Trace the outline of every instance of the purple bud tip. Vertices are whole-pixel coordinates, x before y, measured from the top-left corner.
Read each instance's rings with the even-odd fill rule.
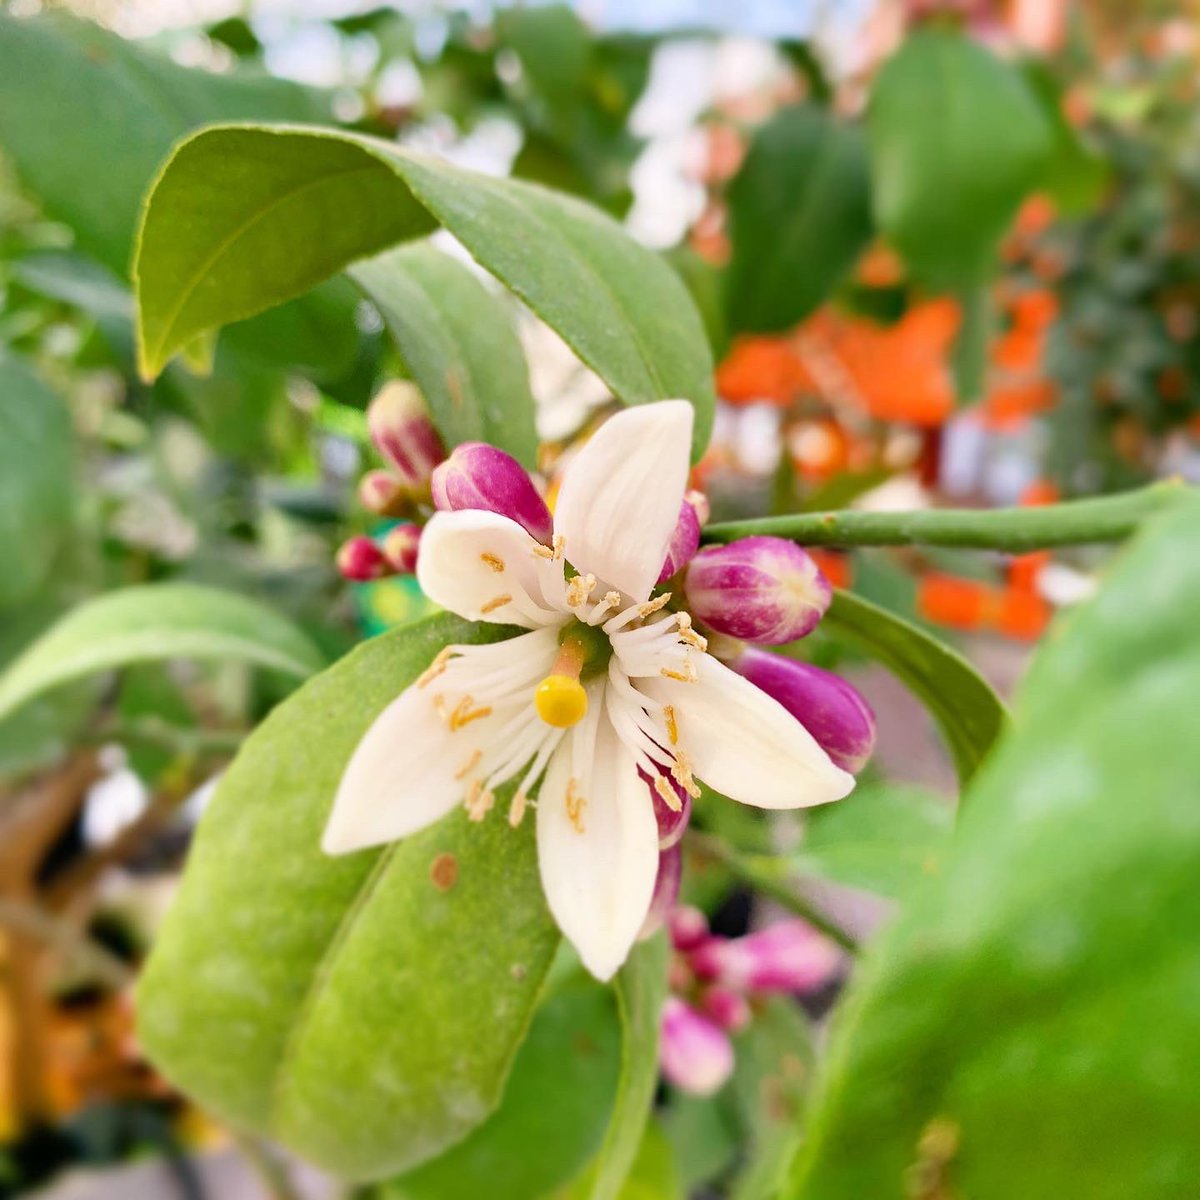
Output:
[[[368,429],[375,445],[391,466],[401,485],[422,494],[427,489],[432,471],[445,457],[445,449],[416,386],[404,381],[392,381],[372,401],[367,412]]]
[[[405,509],[407,502],[407,497],[403,485],[387,470],[372,470],[363,475],[359,483],[358,494],[360,503],[367,511],[384,516],[394,516]]]
[[[695,507],[685,498],[681,504],[679,517],[669,545],[665,560],[657,582],[661,584],[670,578],[689,563],[699,548],[700,536],[700,524]]]
[[[686,830],[692,809],[691,796],[672,779],[666,776],[661,776],[674,799],[670,803],[651,781],[650,776],[639,767],[638,774],[646,784],[653,804],[659,832],[659,848],[664,851],[677,844]]]
[[[698,976],[742,993],[769,992],[811,992],[819,989],[836,976],[841,968],[844,956],[839,946],[799,919],[784,921],[737,939],[710,938],[692,953],[692,965]]]
[[[804,726],[837,766],[851,773],[859,772],[869,759],[875,743],[876,725],[874,713],[866,701],[852,685],[832,672],[770,652],[748,648],[730,664],[736,671],[780,703]]]
[[[760,644],[780,644],[796,640],[811,632],[824,614],[832,598],[832,586],[805,550],[785,539],[767,536],[753,536],[722,546],[705,547],[690,561],[684,583],[690,613],[719,633]]]
[[[693,906],[680,906],[673,909],[668,918],[668,927],[672,942],[676,950],[685,953],[689,952],[706,941],[710,936],[708,921],[703,912]]]
[[[711,511],[709,501],[705,493],[699,490],[693,489],[686,491],[684,501],[691,506],[697,518],[698,523],[702,527],[708,522]]]
[[[677,901],[682,875],[682,850],[679,844],[661,852],[655,884],[649,909],[639,937],[646,938],[661,929]]]
[[[388,563],[395,572],[403,574],[414,574],[416,569],[421,529],[418,525],[403,522],[391,528],[383,538],[382,551]]]
[[[553,521],[548,508],[525,469],[509,454],[487,443],[463,443],[433,472],[432,491],[435,506],[441,511],[478,510],[491,511],[507,517],[521,525],[538,541],[549,546],[553,537]]]
[[[380,578],[392,572],[381,549],[369,538],[364,536],[356,536],[344,543],[337,552],[336,558],[338,569],[344,578],[352,581],[363,582]]]
[[[743,995],[728,988],[714,985],[705,989],[702,999],[702,1003],[705,1013],[724,1029],[731,1032],[738,1032],[749,1024],[751,1017],[750,1005]]]
[[[660,1048],[660,1066],[666,1079],[681,1090],[700,1096],[711,1096],[729,1079],[734,1067],[733,1046],[724,1030],[676,997],[669,995],[663,1007]]]

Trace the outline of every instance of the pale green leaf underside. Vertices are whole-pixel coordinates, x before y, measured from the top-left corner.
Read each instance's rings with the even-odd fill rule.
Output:
[[[138,662],[185,659],[236,660],[303,678],[322,667],[322,656],[308,638],[288,620],[262,604],[235,593],[188,583],[166,583],[132,587],[101,595],[66,614],[0,674],[0,719],[39,695],[68,681]]]
[[[224,1120],[277,1139],[312,1161],[347,1178],[377,1178],[406,1169],[441,1152],[483,1121],[497,1104],[559,938],[542,898],[531,820],[513,832],[499,810],[477,825],[458,810],[416,836],[381,849],[330,859],[318,846],[344,764],[373,719],[448,643],[493,640],[508,631],[437,616],[369,641],[293,694],[252,734],[224,778],[199,830],[178,897],[148,963],[139,992],[139,1035],[153,1060],[171,1080]],[[457,865],[452,887],[438,887],[433,863]],[[397,802],[402,802],[405,779],[397,772]]]
[[[581,202],[528,183],[487,177],[373,138],[333,130],[244,125],[211,127],[180,143],[150,192],[143,218],[135,269],[139,310],[139,355],[143,371],[151,376],[198,334],[293,298],[352,263],[445,226],[475,258],[549,323],[626,404],[685,397],[696,406],[696,452],[707,443],[713,404],[711,357],[699,317],[681,281],[661,258],[637,244],[610,218]]]

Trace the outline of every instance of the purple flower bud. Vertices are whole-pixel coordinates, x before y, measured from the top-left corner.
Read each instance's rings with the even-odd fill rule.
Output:
[[[649,909],[639,937],[646,939],[662,927],[677,900],[682,876],[682,848],[676,845],[661,852],[655,884]]]
[[[367,511],[384,516],[396,516],[407,507],[408,497],[404,487],[393,474],[385,470],[372,470],[363,475],[358,485],[358,495],[360,503]]]
[[[661,1027],[660,1064],[663,1074],[669,1082],[684,1091],[697,1096],[711,1096],[728,1080],[734,1068],[734,1057],[732,1044],[723,1029],[676,997],[668,996],[664,1004]]]
[[[708,498],[704,492],[694,489],[690,489],[685,494],[685,500],[694,510],[698,523],[702,527],[708,522],[711,510]]]
[[[737,1032],[746,1027],[751,1019],[750,1005],[743,995],[730,989],[717,985],[706,988],[702,998],[702,1003],[705,1013],[724,1029],[731,1032]]]
[[[520,524],[538,541],[550,545],[553,535],[553,523],[549,509],[526,471],[512,456],[488,443],[463,443],[433,472],[432,491],[435,506],[444,512],[471,509],[491,511],[510,518]]]
[[[867,702],[851,684],[832,673],[812,665],[769,652],[748,648],[730,664],[736,671],[780,703],[804,726],[838,767],[855,774],[867,763],[874,746],[876,731],[875,716]]]
[[[669,915],[667,921],[672,943],[676,950],[686,953],[703,943],[710,935],[708,920],[700,910],[691,906],[677,906]]]
[[[721,634],[763,644],[783,644],[811,633],[827,609],[833,594],[831,586],[812,558],[801,548],[788,540],[769,536],[751,536],[723,546],[704,547],[690,562],[684,582],[690,614]]]
[[[393,526],[385,535],[382,545],[382,552],[389,565],[395,572],[403,574],[413,574],[416,568],[421,530],[419,526],[409,523],[403,523]]]
[[[837,945],[803,921],[798,919],[784,921],[737,939],[711,938],[693,951],[691,958],[693,969],[700,978],[715,981],[740,992],[780,991],[785,992],[810,992],[818,989],[835,977],[842,965],[844,954]]]
[[[664,851],[677,844],[681,839],[689,821],[692,809],[692,801],[687,792],[670,777],[662,776],[676,800],[675,806],[668,803],[656,787],[652,785],[650,777],[639,767],[638,774],[646,783],[653,804],[659,831],[659,848]]]
[[[336,558],[338,570],[347,580],[362,582],[377,579],[393,573],[382,551],[370,538],[356,535],[343,544],[338,551]]]
[[[425,493],[433,470],[445,457],[445,449],[416,387],[406,381],[393,381],[384,387],[371,402],[367,412],[368,429],[375,445],[388,462],[403,486],[416,493]]]
[[[694,506],[685,498],[681,505],[679,517],[657,583],[663,583],[686,565],[693,557],[699,548],[700,534],[700,524]]]

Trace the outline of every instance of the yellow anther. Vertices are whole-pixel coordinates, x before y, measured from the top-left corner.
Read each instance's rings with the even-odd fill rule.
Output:
[[[479,608],[479,613],[484,614],[492,612],[512,602],[512,595],[505,593],[497,596],[489,600]]]
[[[503,559],[496,555],[489,552],[483,552],[480,556],[482,562],[489,566],[495,573],[502,573],[505,569],[505,563]]]
[[[534,699],[536,711],[545,724],[560,728],[568,728],[582,720],[587,711],[587,693],[578,680],[562,674],[551,674],[536,687]]]

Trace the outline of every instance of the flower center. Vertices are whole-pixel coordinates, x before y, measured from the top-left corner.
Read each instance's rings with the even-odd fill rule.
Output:
[[[534,705],[539,717],[548,725],[565,729],[578,724],[587,713],[587,694],[580,680],[581,674],[593,675],[604,668],[611,653],[611,645],[600,631],[577,622],[566,627],[561,637],[559,651],[550,674],[537,685],[534,694]]]

